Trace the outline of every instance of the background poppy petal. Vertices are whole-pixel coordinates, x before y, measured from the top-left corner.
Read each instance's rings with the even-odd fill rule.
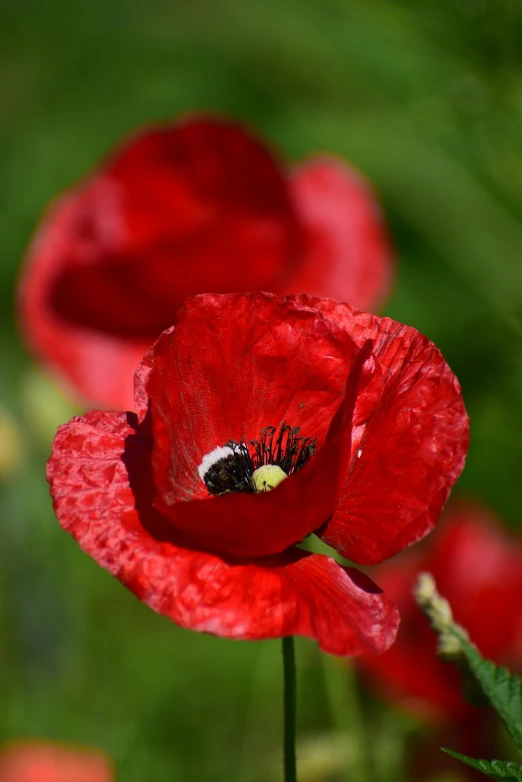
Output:
[[[127,410],[133,409],[133,374],[150,343],[149,339],[122,340],[119,336],[85,326],[66,319],[54,305],[53,292],[57,279],[68,260],[90,255],[93,251],[89,239],[77,237],[77,226],[83,218],[86,209],[84,197],[71,194],[57,201],[51,208],[36,236],[25,264],[18,291],[18,303],[20,326],[26,342],[50,373],[56,376],[69,393],[80,401]],[[98,299],[94,290],[93,307]],[[103,212],[103,200],[98,207]]]
[[[377,199],[369,184],[362,175],[339,158],[317,156],[294,168],[290,179],[295,207],[304,227],[306,235],[306,246],[302,262],[296,270],[291,287],[291,291],[303,291],[310,295],[332,297],[349,303],[363,310],[377,310],[390,294],[395,273],[392,246]]]
[[[401,700],[417,711],[455,722],[473,717],[478,712],[460,695],[460,675],[454,667],[443,662],[436,655],[437,639],[413,598],[413,588],[418,574],[423,571],[432,572],[440,592],[450,603],[456,621],[464,626],[484,656],[520,672],[522,655],[522,616],[520,610],[520,596],[522,589],[522,538],[509,533],[496,517],[485,508],[473,502],[460,501],[449,505],[437,530],[419,546],[403,552],[377,569],[376,577],[399,607],[402,619],[397,641],[386,654],[378,658],[361,658],[360,663],[372,685],[386,694],[393,700]],[[416,662],[423,660],[422,669]]]
[[[28,740],[7,744],[0,752],[0,782],[113,782],[115,777],[111,762],[101,751],[80,748],[49,742]]]
[[[154,127],[135,136],[118,147],[85,182],[68,192],[48,212],[27,255],[19,293],[21,324],[31,347],[85,397],[94,402],[129,409],[133,391],[126,382],[118,383],[118,364],[111,370],[111,359],[122,353],[122,364],[132,362],[131,371],[155,338],[173,323],[176,310],[186,296],[205,290],[215,291],[273,289],[285,285],[301,255],[301,230],[292,205],[286,176],[269,148],[236,123],[215,117],[195,116],[177,124]],[[103,383],[104,374],[110,375],[110,381]]]
[[[234,120],[196,114],[179,122],[148,128],[121,143],[92,174],[54,203],[46,214],[28,252],[20,282],[18,302],[21,329],[32,351],[57,375],[75,396],[105,408],[132,409],[132,391],[129,374],[155,339],[174,322],[176,310],[187,296],[206,291],[268,290],[283,293],[298,290],[343,297],[364,306],[375,305],[386,295],[389,285],[389,252],[380,216],[369,189],[347,166],[324,159],[309,162],[289,175],[269,147]]]

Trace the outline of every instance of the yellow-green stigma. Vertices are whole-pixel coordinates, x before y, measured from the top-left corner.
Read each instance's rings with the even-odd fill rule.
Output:
[[[262,466],[255,470],[251,479],[255,492],[259,492],[270,491],[275,488],[284,480],[289,476],[277,465],[273,464],[268,464]]]

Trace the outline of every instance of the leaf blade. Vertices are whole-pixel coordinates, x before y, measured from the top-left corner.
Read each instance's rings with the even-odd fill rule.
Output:
[[[503,721],[516,744],[518,749],[522,751],[522,680],[518,677],[513,675],[505,668],[483,658],[478,651],[458,630],[455,634],[458,638],[467,662],[473,675],[480,685],[484,693]]]
[[[482,759],[475,759],[457,752],[445,748],[441,750],[471,767],[482,772],[487,776],[499,782],[522,782],[522,766],[510,761],[505,761],[495,760],[489,761]]]

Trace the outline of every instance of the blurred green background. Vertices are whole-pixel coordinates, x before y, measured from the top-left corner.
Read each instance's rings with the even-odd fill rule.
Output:
[[[520,524],[520,467],[522,460],[522,6],[519,0],[356,0],[195,0],[191,3],[174,0],[92,0],[83,4],[54,0],[0,0],[0,292],[3,348],[0,375],[0,741],[22,735],[64,739],[102,747],[114,758],[121,782],[211,781],[253,782],[281,777],[280,722],[281,691],[279,643],[235,643],[182,631],[152,613],[80,551],[54,520],[43,471],[55,426],[70,417],[70,406],[37,371],[20,345],[13,319],[13,292],[21,256],[43,208],[53,196],[83,175],[120,137],[138,125],[193,109],[217,109],[248,121],[291,161],[321,149],[341,154],[361,169],[374,182],[390,224],[399,260],[397,286],[385,313],[417,327],[437,343],[462,383],[472,423],[472,441],[467,468],[454,494],[471,494],[488,502],[511,526]],[[348,673],[319,655],[313,643],[298,642],[300,761],[303,780],[350,780],[360,782],[400,779],[404,736],[415,726],[365,694]],[[345,732],[337,744],[331,727],[336,723]]]

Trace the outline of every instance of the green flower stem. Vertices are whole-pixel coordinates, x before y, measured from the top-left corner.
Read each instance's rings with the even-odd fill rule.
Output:
[[[294,642],[294,638],[291,636],[282,639],[282,644],[284,679],[284,778],[285,782],[296,782],[297,778],[296,769],[296,752],[295,748],[296,726],[296,676]]]

